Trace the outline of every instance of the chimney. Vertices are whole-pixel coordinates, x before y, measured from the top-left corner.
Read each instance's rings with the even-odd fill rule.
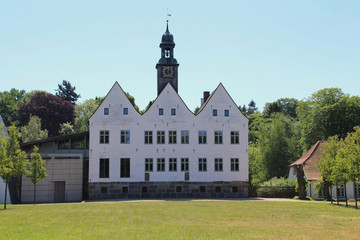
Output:
[[[205,103],[208,98],[210,94],[210,92],[208,91],[204,91],[203,94],[203,98],[201,98],[201,105],[199,106],[201,106]]]
[[[204,91],[203,94],[204,104],[206,102],[210,95],[210,92],[208,91]]]

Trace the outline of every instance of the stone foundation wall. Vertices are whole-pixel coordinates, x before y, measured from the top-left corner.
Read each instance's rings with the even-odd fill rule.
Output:
[[[234,182],[93,182],[89,183],[89,200],[113,199],[134,198],[241,198],[248,197],[248,182],[240,181]]]

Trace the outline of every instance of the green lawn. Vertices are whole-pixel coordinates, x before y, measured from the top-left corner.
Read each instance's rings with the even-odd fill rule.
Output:
[[[33,205],[8,205],[8,210],[0,210],[0,239],[137,239],[360,239],[360,210],[333,205],[326,203],[300,202],[237,201],[142,201],[140,202],[115,202]]]

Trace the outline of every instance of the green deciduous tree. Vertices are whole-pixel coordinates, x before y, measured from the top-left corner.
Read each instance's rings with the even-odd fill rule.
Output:
[[[349,164],[346,158],[344,157],[348,154],[346,154],[346,150],[344,147],[344,143],[342,139],[340,139],[338,143],[338,148],[336,156],[335,164],[332,167],[332,171],[331,176],[332,182],[336,183],[336,185],[343,184],[344,186],[345,194],[346,206],[348,206],[347,198],[347,194],[346,183],[350,181],[349,168]]]
[[[251,142],[249,144],[249,174],[250,184],[253,186],[259,185],[260,183],[265,181],[267,180],[265,175],[264,166],[261,157],[261,151],[260,147],[255,143]]]
[[[127,92],[125,93],[127,97],[136,110],[137,111],[139,112],[139,108],[136,104],[135,102],[135,98]]]
[[[326,141],[328,142],[324,142],[323,147],[324,147],[321,153],[321,157],[319,161],[316,165],[319,170],[322,177],[322,179],[323,183],[318,187],[324,187],[325,192],[325,196],[326,195],[328,199],[329,197],[328,189],[337,184],[334,180],[333,175],[334,169],[334,165],[335,167],[337,159],[337,154],[340,146],[339,143],[339,137],[337,136],[332,136]]]
[[[20,150],[19,139],[21,135],[18,131],[15,126],[8,127],[9,137],[4,137],[3,133],[1,134],[0,151],[0,176],[5,182],[5,194],[4,209],[6,209],[7,194],[7,190],[8,184],[12,178],[23,174],[25,169],[24,167],[25,161],[25,152]]]
[[[262,126],[273,121],[271,120],[273,119],[265,118],[262,114],[256,113],[249,116],[248,115],[249,123],[249,142],[251,142],[256,143],[259,136],[259,130],[260,126]]]
[[[63,80],[62,84],[58,84],[58,89],[54,90],[56,91],[56,95],[62,98],[62,99],[66,101],[70,101],[73,104],[75,104],[78,98],[82,97],[81,96],[75,92],[76,88],[75,86],[72,86],[70,82],[65,80]]]
[[[25,90],[18,90],[13,88],[8,92],[9,91],[0,92],[0,112],[6,126],[15,125],[17,125],[17,111],[20,105],[25,102],[25,98],[26,94]]]
[[[268,123],[260,125],[258,134],[259,134],[257,142],[260,149],[261,158],[261,162],[263,166],[264,175],[267,180],[273,177],[278,177],[278,178],[287,176],[288,172],[288,168],[289,164],[298,158],[301,154],[301,149],[298,143],[299,139],[299,135],[297,133],[296,126],[292,120],[288,117],[283,114],[279,113],[274,115],[272,121]]]
[[[282,113],[288,116],[293,118],[297,118],[296,109],[298,105],[298,100],[293,98],[282,98],[272,103],[266,103],[264,109],[263,113],[266,117],[270,117],[272,113]]]
[[[338,88],[325,88],[315,93],[305,101],[300,101],[297,109],[297,113],[301,124],[302,132],[302,141],[304,149],[308,149],[319,140],[325,140],[331,136],[338,135],[342,138],[346,137],[347,133],[352,131],[354,127],[360,124],[360,98],[356,96],[352,97],[346,95]]]
[[[356,209],[357,207],[357,198],[356,183],[360,178],[360,125],[354,128],[355,131],[351,133],[345,138],[343,143],[340,148],[337,158],[337,165],[343,165],[336,167],[343,171],[342,173],[340,170],[340,177],[346,178],[346,180],[353,183],[355,197]],[[342,169],[346,167],[348,169]]]
[[[71,134],[75,132],[74,127],[71,123],[67,122],[65,123],[60,124],[60,129],[59,133],[62,135]]]
[[[92,114],[94,113],[101,103],[103,98],[97,98],[95,99],[89,99],[80,104],[75,105],[75,122],[74,129],[77,133],[78,132],[88,131],[88,121]]]
[[[35,116],[30,116],[30,118],[29,123],[25,126],[21,127],[20,130],[22,138],[22,142],[28,142],[46,138],[48,137],[48,133],[46,129],[44,130],[41,129],[41,120],[39,117]]]
[[[26,163],[27,169],[25,172],[26,177],[33,183],[34,187],[34,198],[33,203],[36,204],[36,186],[38,182],[43,180],[48,176],[46,172],[47,170],[45,167],[45,162],[42,158],[40,154],[38,152],[38,147],[34,146],[33,152],[30,157],[30,161]]]

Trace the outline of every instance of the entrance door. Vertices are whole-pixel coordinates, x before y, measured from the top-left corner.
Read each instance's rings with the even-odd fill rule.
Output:
[[[58,202],[57,203],[61,202],[65,202],[65,181],[58,181],[54,182],[54,202]]]

